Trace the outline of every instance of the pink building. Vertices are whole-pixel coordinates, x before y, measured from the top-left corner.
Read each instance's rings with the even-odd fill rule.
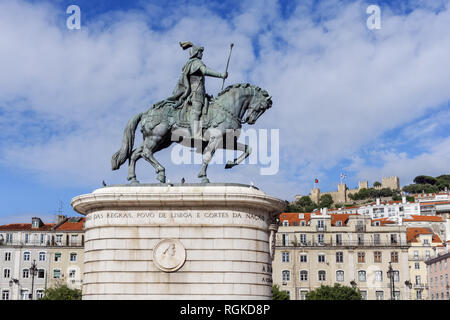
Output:
[[[450,276],[450,253],[447,249],[446,252],[426,261],[429,291],[429,299],[434,300],[450,300],[450,284],[449,280]]]

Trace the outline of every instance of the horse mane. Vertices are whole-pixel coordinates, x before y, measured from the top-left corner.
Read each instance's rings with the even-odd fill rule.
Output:
[[[250,87],[254,89],[255,91],[260,92],[263,96],[267,97],[269,96],[268,92],[255,85],[252,85],[248,83],[239,83],[231,85],[228,86],[217,95],[217,97],[219,97],[233,89],[238,88],[246,88]]]

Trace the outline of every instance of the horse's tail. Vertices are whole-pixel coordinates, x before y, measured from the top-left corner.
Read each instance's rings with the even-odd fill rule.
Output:
[[[111,161],[112,170],[116,170],[120,168],[120,167],[131,155],[134,143],[135,134],[136,128],[140,121],[142,117],[143,113],[139,113],[129,120],[125,128],[122,143],[121,149],[112,156]]]

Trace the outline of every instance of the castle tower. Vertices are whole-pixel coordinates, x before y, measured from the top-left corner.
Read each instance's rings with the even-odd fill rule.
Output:
[[[347,201],[347,197],[346,192],[347,188],[346,184],[342,183],[343,184],[338,184],[338,189],[335,202],[345,203]]]
[[[320,200],[320,188],[313,188],[311,191],[311,195],[310,197],[313,202],[317,204],[319,204]]]
[[[383,177],[382,180],[382,188],[389,188],[393,190],[397,190],[400,189],[399,177],[395,176],[390,176],[392,177]]]
[[[366,189],[370,188],[368,186],[368,181],[359,181],[358,184],[358,191],[364,188]]]

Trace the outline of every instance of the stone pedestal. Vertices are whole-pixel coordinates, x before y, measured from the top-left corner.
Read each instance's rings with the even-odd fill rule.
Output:
[[[270,197],[254,187],[237,184],[199,184],[159,185],[127,185],[104,187],[89,194],[76,197],[72,200],[72,206],[77,212],[86,215],[85,234],[85,257],[83,287],[83,299],[272,299],[272,275],[271,277],[274,234],[277,228],[274,218],[284,209],[284,201]]]

